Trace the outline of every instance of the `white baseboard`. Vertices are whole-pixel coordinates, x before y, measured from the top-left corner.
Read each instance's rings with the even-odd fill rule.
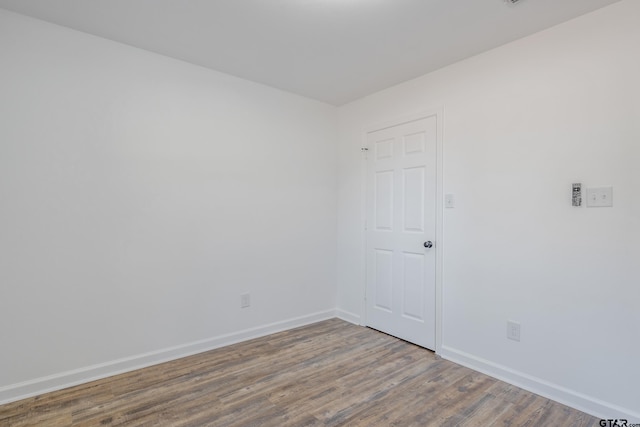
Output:
[[[357,325],[361,325],[360,320],[361,322],[361,318],[360,316],[350,312],[340,309],[336,309],[335,312],[335,317],[353,324]]]
[[[640,414],[629,409],[618,406],[583,394],[526,374],[455,349],[447,346],[443,346],[439,355],[445,359],[467,367],[539,395],[553,400],[601,419],[627,419],[631,423],[640,422]]]
[[[0,405],[41,394],[62,389],[165,362],[207,351],[248,340],[287,330],[336,317],[336,310],[329,310],[290,319],[190,343],[94,365],[6,386],[0,388]]]

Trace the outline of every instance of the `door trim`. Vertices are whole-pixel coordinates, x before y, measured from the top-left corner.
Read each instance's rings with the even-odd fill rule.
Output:
[[[367,134],[421,119],[435,116],[437,129],[436,146],[436,235],[435,254],[436,258],[435,265],[435,353],[440,354],[442,350],[443,318],[443,248],[444,244],[443,235],[443,207],[444,191],[443,187],[444,143],[444,107],[427,110],[423,110],[413,114],[403,116],[366,126],[362,129],[361,136],[362,140],[361,147],[367,147]],[[366,306],[367,288],[367,263],[366,259],[367,237],[366,227],[367,213],[366,209],[367,203],[366,197],[367,193],[367,154],[370,150],[363,152],[361,159],[361,229],[362,235],[361,248],[361,274],[362,280],[361,285],[362,293],[361,314],[361,324],[366,326],[368,322]]]

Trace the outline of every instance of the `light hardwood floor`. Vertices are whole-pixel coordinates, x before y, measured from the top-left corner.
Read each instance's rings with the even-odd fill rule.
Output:
[[[598,426],[598,419],[437,357],[429,351],[373,330],[333,319],[326,321],[59,391],[0,406],[0,426],[156,426],[415,426]]]

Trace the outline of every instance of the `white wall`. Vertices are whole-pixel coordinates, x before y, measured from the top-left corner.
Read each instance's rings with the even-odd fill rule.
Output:
[[[161,56],[0,10],[0,369],[0,401],[75,382],[282,328],[333,316],[335,305],[336,191],[336,108]],[[240,310],[240,293],[251,292],[252,308]]]
[[[364,127],[432,108],[444,107],[444,192],[455,194],[457,206],[444,212],[443,320],[442,355],[601,416],[640,418],[640,341],[638,334],[640,323],[640,133],[640,1],[627,0],[339,108],[340,156],[339,174],[338,309],[362,316],[363,280],[361,146]],[[573,208],[570,203],[571,183],[580,181],[587,186],[614,185],[614,208]],[[506,319],[522,322],[522,342],[506,340]]]

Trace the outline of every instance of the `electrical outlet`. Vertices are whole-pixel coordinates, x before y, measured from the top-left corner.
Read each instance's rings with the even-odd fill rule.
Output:
[[[250,307],[250,295],[249,293],[245,293],[240,296],[241,301],[240,302],[240,306],[241,308],[245,308]]]
[[[518,341],[519,343],[520,339],[520,327],[521,329],[520,323],[512,321],[508,321],[507,324],[507,338],[511,340]]]

